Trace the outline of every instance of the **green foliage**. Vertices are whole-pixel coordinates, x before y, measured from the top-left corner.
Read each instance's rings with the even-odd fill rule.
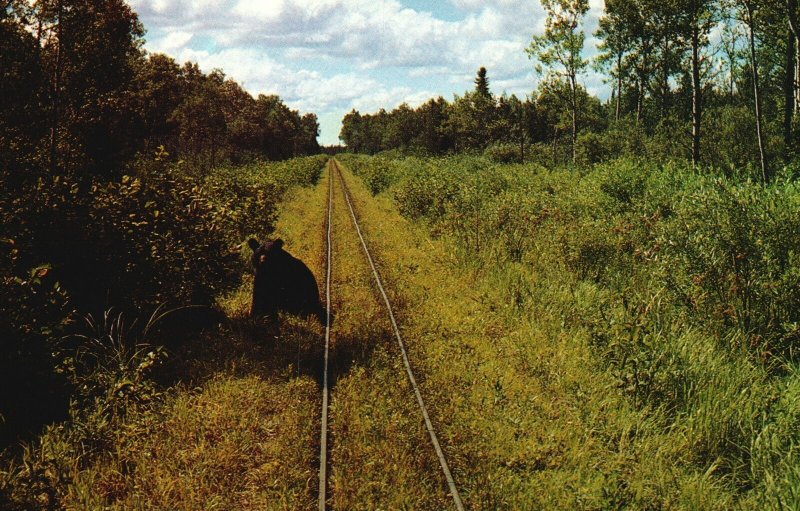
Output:
[[[15,274],[14,269],[19,253],[14,240],[7,239],[0,241],[0,272],[0,308],[4,312],[0,316],[0,388],[5,389],[0,395],[0,442],[5,445],[14,440],[15,435],[33,430],[43,422],[57,418],[64,410],[57,403],[64,398],[62,390],[65,382],[63,376],[58,373],[53,355],[56,349],[56,340],[66,334],[72,322],[73,316],[65,290],[56,279],[49,264],[40,265],[22,274]]]
[[[589,165],[605,161],[609,158],[612,150],[609,146],[610,137],[591,132],[583,132],[578,137],[576,144],[576,162],[585,165]]]
[[[83,184],[69,179],[40,180],[35,186],[17,195],[16,207],[5,211],[6,218],[15,228],[14,237],[18,240],[23,257],[18,264],[51,263],[58,279],[67,287],[75,303],[87,310],[94,310],[108,303],[137,308],[151,306],[166,301],[208,303],[221,282],[230,277],[231,260],[229,240],[224,237],[226,212],[216,209],[209,196],[195,179],[168,172],[140,178],[124,176],[117,182]]]
[[[755,131],[755,120],[745,106],[730,105],[709,110],[704,119],[704,128],[707,135],[704,140],[704,154],[708,154],[708,160],[728,172],[738,172],[754,164],[754,155],[758,153],[758,140],[752,135]],[[729,142],[736,140],[735,145]]]
[[[424,218],[433,222],[437,222],[445,217],[448,205],[454,200],[459,190],[458,184],[461,177],[465,177],[465,169],[457,165],[432,165],[423,163],[422,165],[410,165],[411,170],[405,179],[399,182],[397,188],[393,193],[397,200],[398,208],[403,215],[413,219],[419,219]]]
[[[113,450],[120,427],[129,415],[145,417],[158,392],[148,374],[165,354],[153,332],[163,305],[210,308],[222,294],[240,285],[243,270],[239,250],[247,236],[267,237],[274,228],[277,204],[292,186],[315,184],[327,157],[320,156],[275,163],[256,163],[240,168],[221,168],[204,177],[186,174],[181,167],[157,161],[140,167],[135,176],[124,176],[117,181],[61,179],[41,179],[22,188],[0,187],[0,219],[5,227],[0,264],[3,270],[0,305],[7,313],[1,318],[0,397],[0,429],[4,443],[36,433],[42,425],[57,419],[66,421],[45,431],[38,444],[26,448],[23,465],[1,475],[0,498],[12,499],[26,509],[59,499],[74,471],[100,454]],[[135,318],[146,310],[156,310],[150,322],[125,324],[123,317]],[[183,337],[202,326],[202,322],[180,325]],[[90,314],[86,327],[76,323],[76,309]],[[111,303],[118,312],[106,309]],[[172,320],[168,314],[161,324]]]
[[[14,22],[14,9],[24,9],[18,2],[11,2],[7,4],[5,15],[0,14],[0,69],[3,69],[3,78],[0,84],[0,94],[4,99],[0,104],[0,153],[4,155],[0,163],[0,169],[15,167],[27,170],[34,166],[31,160],[36,150],[35,141],[44,134],[43,114],[36,107],[42,99],[44,76],[34,37],[19,24]]]
[[[539,74],[543,72],[542,66],[552,69],[555,74],[574,81],[576,76],[588,65],[588,61],[584,60],[582,55],[585,38],[584,32],[578,29],[583,16],[589,9],[588,0],[544,0],[542,5],[547,15],[544,34],[533,37],[530,47],[526,50],[532,58],[538,59],[537,70]]]
[[[277,218],[277,205],[286,192],[293,186],[311,186],[319,180],[327,156],[315,156],[270,163],[254,163],[238,167],[221,167],[203,179],[203,187],[210,195],[217,208],[224,212],[225,222],[222,229],[234,245],[249,236],[263,238],[270,234]]]
[[[40,263],[51,263],[58,279],[67,286],[76,303],[89,311],[111,303],[121,307],[148,308],[167,302],[182,304],[210,304],[218,294],[236,283],[234,276],[238,268],[237,247],[247,235],[265,236],[271,230],[275,217],[275,206],[290,185],[315,183],[323,162],[322,158],[312,158],[275,164],[254,164],[239,170],[222,169],[206,177],[188,176],[177,166],[159,164],[134,176],[123,176],[119,181],[87,183],[63,178],[40,180],[28,189],[7,191],[10,206],[2,211],[11,236],[17,240],[18,259],[15,264],[18,272]]]
[[[136,154],[141,133],[138,124],[140,116],[133,86],[135,65],[142,54],[141,46],[144,29],[130,6],[121,0],[110,0],[99,4],[85,0],[35,1],[31,19],[25,20],[30,31],[36,31],[42,45],[40,54],[42,73],[49,80],[42,84],[47,100],[35,105],[36,115],[47,117],[49,131],[38,142],[41,152],[40,156],[52,172],[60,171],[74,175],[97,175],[108,174],[119,178],[123,165]]]
[[[475,91],[480,95],[488,98],[491,94],[489,87],[489,82],[487,76],[487,71],[485,67],[481,67],[478,71],[477,75],[474,81],[475,85]]]
[[[510,143],[497,143],[486,148],[484,152],[484,156],[497,163],[520,163],[521,157],[521,151],[520,146]]]
[[[543,81],[564,85],[568,92],[563,99],[563,108],[571,113],[572,162],[576,161],[576,145],[579,126],[578,116],[580,96],[577,80],[578,76],[583,73],[589,62],[583,58],[583,49],[585,41],[585,34],[581,27],[583,19],[589,8],[588,0],[543,0],[542,5],[546,13],[544,34],[534,35],[530,45],[526,50],[530,58],[538,60],[535,68],[540,75],[547,69],[547,79]]]
[[[119,447],[116,443],[120,432],[128,417],[145,418],[151,412],[155,401],[160,395],[148,374],[163,360],[164,350],[147,344],[147,335],[163,315],[158,309],[134,339],[133,327],[125,324],[122,314],[107,311],[99,321],[87,316],[81,333],[69,337],[66,345],[62,341],[58,348],[64,357],[58,367],[58,371],[65,374],[75,390],[70,403],[68,421],[48,426],[35,444],[25,445],[20,464],[12,463],[0,471],[0,503],[12,509],[51,509],[60,505],[68,491],[66,482],[75,477],[76,473],[106,453],[112,452]],[[134,425],[128,421],[127,428],[134,429]]]
[[[666,281],[690,307],[722,324],[733,326],[746,337],[732,339],[765,360],[769,360],[774,356],[792,356],[800,337],[800,253],[800,191],[794,183],[778,183],[766,188],[751,182],[731,183],[721,179],[704,179],[698,187],[688,191],[683,201],[674,206],[674,216],[664,223],[658,242],[663,248],[663,263],[665,268],[680,268],[681,272],[665,271]]]
[[[154,383],[147,377],[149,372],[165,358],[165,351],[160,347],[149,344],[149,335],[170,312],[158,307],[143,327],[138,327],[135,320],[131,325],[126,324],[123,314],[108,309],[99,320],[89,315],[84,318],[83,326],[65,340],[59,348],[65,356],[59,369],[66,373],[76,391],[73,396],[73,414],[88,413],[101,415],[109,422],[118,421],[140,404],[146,403],[158,395]],[[107,449],[110,445],[98,446]]]
[[[398,164],[394,159],[378,157],[372,158],[365,158],[352,155],[341,155],[340,160],[347,162],[348,167],[352,169],[367,185],[374,196],[387,189],[394,182],[400,171]]]
[[[794,181],[781,180],[767,186],[738,176],[710,175],[710,169],[694,170],[688,165],[623,159],[582,170],[557,169],[549,172],[531,165],[493,165],[482,159],[464,157],[433,160],[397,160],[389,193],[405,217],[426,221],[432,232],[453,242],[462,265],[496,276],[513,310],[524,311],[537,306],[588,333],[593,351],[602,359],[617,391],[639,408],[660,417],[662,434],[684,437],[688,443],[681,455],[692,463],[730,478],[732,491],[744,502],[775,506],[792,501],[791,485],[796,481],[797,461],[794,455],[796,414],[772,403],[791,400],[798,357],[798,312],[800,224],[800,194]],[[353,168],[368,168],[370,160],[362,159]],[[555,285],[559,291],[542,294]]]
[[[374,114],[362,114],[354,109],[343,118],[340,136],[350,151],[375,155],[398,149],[404,154],[426,155],[468,151],[481,151],[495,143],[527,143],[530,139],[541,138],[542,134],[538,133],[535,124],[537,116],[536,105],[529,99],[521,100],[514,95],[495,97],[490,90],[485,68],[481,68],[475,82],[476,88],[449,102],[442,98],[431,99],[414,110],[404,103],[390,112],[383,109]]]

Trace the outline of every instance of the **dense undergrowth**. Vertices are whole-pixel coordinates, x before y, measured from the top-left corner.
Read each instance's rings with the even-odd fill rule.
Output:
[[[392,159],[344,155],[338,158],[365,181],[352,183],[353,198],[408,343],[413,364],[463,498],[470,509],[793,509],[799,505],[800,463],[797,452],[800,385],[797,350],[800,303],[800,194],[790,168],[769,186],[680,164],[621,160],[583,169],[549,169],[533,165],[499,165],[480,158]],[[0,469],[0,507],[12,509],[107,508],[111,509],[306,508],[313,504],[318,409],[319,325],[288,317],[278,333],[247,322],[248,285],[241,282],[246,258],[234,250],[251,234],[262,238],[274,229],[277,202],[290,186],[317,183],[324,159],[223,169],[202,177],[159,165],[113,184],[76,190],[75,224],[64,221],[60,229],[35,231],[21,215],[6,225],[59,237],[54,258],[32,258],[37,242],[16,233],[8,244],[14,278],[4,282],[2,298],[15,312],[4,327],[20,345],[4,353],[6,368],[25,363],[61,383],[71,401],[66,417],[17,452],[7,452]],[[338,295],[333,356],[338,375],[333,387],[333,505],[348,508],[373,507],[387,501],[431,510],[442,506],[436,468],[414,425],[416,416],[378,322],[381,316],[350,233],[338,237],[337,251],[353,255],[333,271]],[[137,289],[118,311],[81,320],[78,294],[59,274],[71,260],[58,254],[88,217],[99,227],[96,249],[131,255],[132,266],[106,269],[114,260],[97,257],[90,265]],[[324,182],[284,204],[279,233],[319,276],[323,267]],[[158,328],[178,311],[158,321],[167,292],[175,293],[167,306],[221,304],[228,321],[181,344],[171,329]],[[129,229],[129,218],[153,229],[146,243]],[[138,310],[155,311],[152,323],[129,324]],[[59,205],[51,191],[30,199]],[[158,279],[175,278],[173,291],[162,291]],[[349,232],[346,216],[335,221],[339,234]],[[158,223],[162,215],[174,215],[182,224]],[[192,272],[206,272],[191,284]]]
[[[800,191],[790,169],[768,186],[740,177],[725,176],[681,164],[620,160],[584,169],[550,169],[533,165],[497,165],[483,159],[463,157],[440,159],[381,159],[347,155],[339,158],[362,178],[373,193],[387,192],[403,216],[421,223],[452,248],[456,263],[493,287],[496,303],[518,322],[528,318],[532,325],[557,325],[576,347],[585,342],[612,386],[609,390],[632,405],[639,417],[618,440],[620,455],[632,449],[613,486],[607,480],[599,501],[605,506],[707,508],[729,507],[787,509],[799,506],[800,466],[797,449],[800,412],[797,407],[800,327]],[[671,464],[660,468],[657,481],[638,468],[640,456]],[[536,343],[544,327],[535,327],[516,342]],[[576,372],[577,398],[596,382],[581,381]],[[591,416],[610,418],[610,410],[589,410]],[[610,453],[597,458],[596,463],[617,463]]]
[[[126,417],[145,420],[154,401],[162,397],[150,374],[170,350],[212,318],[216,299],[240,285],[247,254],[239,252],[248,236],[264,237],[274,229],[277,205],[289,187],[316,183],[326,158],[321,155],[275,163],[256,163],[236,168],[221,168],[203,175],[158,160],[139,166],[118,180],[66,177],[29,179],[21,183],[0,182],[0,213],[3,227],[2,240],[0,306],[4,311],[0,325],[0,389],[0,434],[4,446],[12,445],[0,470],[0,508],[56,508],[64,495],[67,480],[83,466],[118,446],[116,437]],[[37,433],[39,427],[56,419],[68,419],[46,428],[41,438],[17,450],[11,442]]]

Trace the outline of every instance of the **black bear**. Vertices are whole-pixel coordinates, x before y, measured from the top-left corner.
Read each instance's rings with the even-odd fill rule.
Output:
[[[320,301],[317,283],[310,269],[301,261],[295,258],[283,249],[283,241],[278,239],[261,244],[255,239],[250,239],[248,243],[253,252],[251,260],[255,271],[251,312],[252,316],[266,315],[275,318],[279,309],[294,314],[307,315],[312,314],[317,316],[324,326],[326,317],[325,310]]]

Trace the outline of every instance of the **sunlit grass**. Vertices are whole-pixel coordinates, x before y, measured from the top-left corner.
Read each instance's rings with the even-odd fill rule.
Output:
[[[313,439],[313,421],[316,386],[311,379],[294,379],[289,382],[271,382],[255,374],[234,377],[218,373],[197,390],[177,390],[163,405],[162,410],[134,435],[121,434],[113,452],[89,468],[79,473],[66,498],[69,505],[82,509],[304,509],[309,505],[305,483],[309,477],[307,452],[297,447]]]
[[[403,307],[399,316],[433,414],[467,507],[479,509],[570,509],[645,508],[728,509],[735,500],[728,492],[732,481],[715,473],[716,461],[693,457],[692,438],[709,440],[708,434],[691,435],[689,430],[671,427],[669,411],[658,407],[637,407],[618,391],[618,380],[592,346],[592,338],[583,321],[581,309],[598,308],[605,292],[601,287],[577,283],[567,270],[546,260],[532,265],[502,264],[491,267],[470,264],[446,237],[431,242],[424,230],[399,218],[387,197],[371,198],[364,188],[354,185],[356,203],[362,209],[368,238],[374,240],[378,257],[392,294],[402,296]],[[707,428],[700,421],[722,416],[719,410],[739,410],[742,403],[707,400],[717,407],[697,414],[693,428]],[[687,339],[684,349],[697,350],[702,344]],[[739,378],[752,381],[745,372]]]

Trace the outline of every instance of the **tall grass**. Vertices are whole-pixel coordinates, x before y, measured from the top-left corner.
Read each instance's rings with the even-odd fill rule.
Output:
[[[800,286],[800,190],[788,175],[767,186],[738,177],[730,177],[680,164],[621,160],[584,169],[546,169],[532,165],[498,165],[478,158],[408,159],[387,162],[378,158],[346,156],[341,159],[370,184],[371,191],[386,194],[404,216],[421,224],[452,253],[456,267],[469,270],[491,291],[487,301],[498,305],[512,324],[535,320],[531,336],[550,335],[553,342],[565,335],[584,342],[613,395],[628,402],[642,422],[636,428],[639,445],[630,451],[631,457],[650,456],[665,463],[656,480],[646,483],[622,465],[612,472],[628,496],[619,501],[633,507],[647,507],[643,495],[669,507],[792,508],[797,492],[797,408],[790,406],[796,383]],[[561,375],[582,389],[593,372]],[[588,407],[598,421],[608,421],[610,412]],[[714,484],[715,504],[703,498],[708,484]],[[518,350],[538,341],[520,337]],[[668,496],[667,486],[676,485],[677,496]],[[497,392],[507,387],[498,379]]]

